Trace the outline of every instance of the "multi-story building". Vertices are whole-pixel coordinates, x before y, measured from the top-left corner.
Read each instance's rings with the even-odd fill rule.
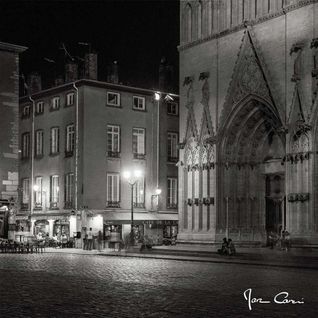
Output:
[[[270,231],[280,235],[282,230],[288,230],[295,244],[318,244],[317,140],[318,36],[317,1],[279,0],[260,0],[254,1],[230,0],[180,1],[181,33],[179,50],[180,54],[180,139],[183,148],[180,153],[179,178],[179,240],[195,242],[219,242],[225,235],[239,242],[265,242]]]
[[[71,237],[76,232],[82,232],[91,227],[95,233],[101,229],[107,237],[111,231],[119,232],[122,238],[130,232],[131,216],[131,197],[133,201],[135,231],[136,235],[147,234],[156,239],[165,235],[175,235],[177,220],[177,169],[178,153],[177,148],[179,124],[178,103],[178,95],[87,79],[81,79],[25,96],[20,99],[20,145],[21,153],[20,178],[22,193],[19,217],[21,221],[31,216],[32,230],[35,234],[40,230],[52,235],[64,232]],[[131,196],[131,185],[123,177],[125,170],[140,170],[143,175],[135,182]]]
[[[19,92],[19,53],[22,53],[27,48],[11,44],[0,42],[0,108],[1,112],[0,121],[1,130],[0,139],[0,201],[0,237],[8,236],[8,207],[15,208],[18,195],[18,116],[19,108],[18,104]]]

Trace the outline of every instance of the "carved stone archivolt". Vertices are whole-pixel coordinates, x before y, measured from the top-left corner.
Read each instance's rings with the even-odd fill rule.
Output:
[[[248,96],[253,95],[261,99],[266,103],[273,105],[274,109],[276,104],[273,98],[273,93],[270,89],[266,74],[268,73],[262,59],[258,48],[253,42],[253,37],[252,33],[249,29],[245,31],[237,62],[235,66],[231,83],[230,83],[226,99],[221,116],[221,126],[223,126],[228,119],[229,115],[236,105],[243,103]],[[251,111],[247,109],[246,112],[248,113]],[[272,111],[267,114],[270,116]]]

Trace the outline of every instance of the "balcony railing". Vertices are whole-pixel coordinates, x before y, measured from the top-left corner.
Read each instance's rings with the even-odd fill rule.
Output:
[[[73,207],[73,202],[71,201],[65,201],[64,205],[64,209],[72,209]]]
[[[120,208],[120,201],[107,201],[107,207],[110,208]]]
[[[42,203],[40,202],[35,202],[34,206],[34,210],[42,210]]]
[[[134,159],[144,160],[145,158],[145,154],[138,153],[134,153],[133,155]]]
[[[21,210],[28,210],[29,208],[29,203],[21,203]]]
[[[73,155],[73,150],[68,150],[70,151],[65,150],[65,157],[67,158],[68,157],[72,157]]]
[[[145,203],[144,202],[140,203],[138,203],[134,202],[133,205],[135,208],[145,208]]]
[[[58,204],[58,202],[50,202],[50,209],[53,209],[51,210],[55,209],[55,210],[59,209]]]
[[[107,154],[108,157],[113,158],[120,158],[120,152],[112,151],[108,151]]]
[[[178,161],[178,157],[172,157],[168,156],[168,162],[170,162],[177,163]]]

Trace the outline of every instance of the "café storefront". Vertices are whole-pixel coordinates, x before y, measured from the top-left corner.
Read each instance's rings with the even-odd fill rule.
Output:
[[[141,241],[144,235],[146,235],[152,240],[154,244],[159,245],[167,238],[170,239],[177,236],[178,230],[178,214],[153,213],[149,212],[144,213],[138,212],[134,212],[134,235],[136,242]],[[105,212],[103,215],[103,232],[105,241],[112,236],[114,232],[119,233],[120,239],[124,241],[126,237],[130,235],[131,223],[131,212]]]

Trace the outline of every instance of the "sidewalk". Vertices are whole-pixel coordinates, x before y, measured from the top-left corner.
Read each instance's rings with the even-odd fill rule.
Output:
[[[158,246],[146,251],[140,252],[138,246],[130,250],[115,251],[112,249],[103,249],[100,253],[96,250],[89,251],[80,249],[70,248],[59,249],[53,248],[46,248],[45,252],[54,253],[61,253],[85,255],[92,255],[143,258],[147,258],[173,260],[184,261],[192,261],[216,263],[239,264],[262,266],[297,268],[311,269],[318,270],[318,249],[308,249],[294,248],[287,252],[276,249],[272,250],[268,248],[238,248],[236,256],[222,256],[217,253],[217,247],[210,246],[182,245],[173,246]]]

